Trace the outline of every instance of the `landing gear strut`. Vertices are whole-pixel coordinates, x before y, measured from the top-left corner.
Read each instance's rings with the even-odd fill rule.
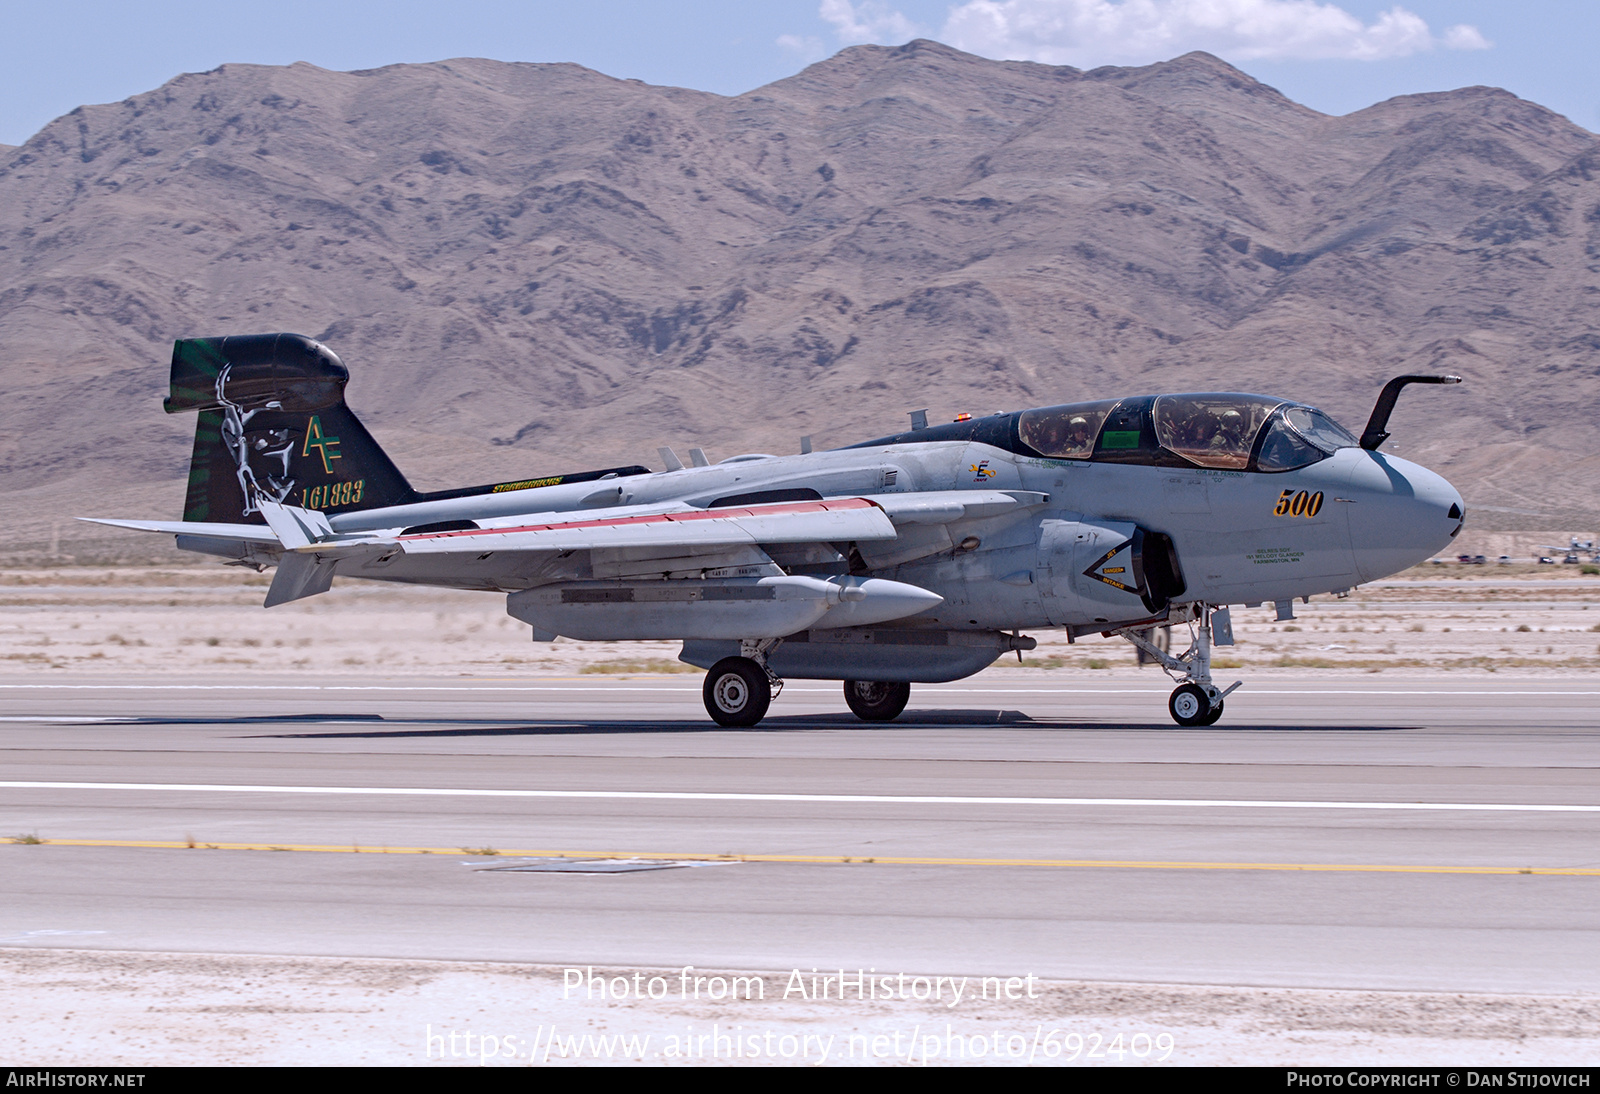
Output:
[[[885,722],[893,720],[904,710],[910,698],[910,684],[902,682],[883,682],[846,680],[844,684],[844,695],[849,708],[860,719],[871,722]]]
[[[1175,722],[1186,727],[1215,725],[1223,713],[1225,697],[1241,686],[1241,680],[1224,689],[1217,689],[1210,674],[1213,607],[1201,604],[1189,607],[1195,624],[1191,648],[1180,656],[1174,656],[1153,644],[1146,635],[1134,628],[1123,628],[1113,632],[1125,637],[1180,682],[1169,698],[1169,711]]]
[[[746,728],[755,726],[764,718],[773,699],[781,693],[783,682],[772,672],[766,657],[780,643],[781,639],[741,641],[741,655],[720,660],[708,672],[703,685],[703,699],[707,712],[720,725],[732,728]]]

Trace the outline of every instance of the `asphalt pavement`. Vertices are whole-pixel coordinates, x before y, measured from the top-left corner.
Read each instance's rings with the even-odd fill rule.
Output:
[[[698,677],[542,680],[283,678],[21,679],[0,685],[0,835],[23,841],[1,846],[0,946],[428,958],[670,968],[851,968],[1116,981],[1568,994],[1595,990],[1600,975],[1600,680],[1581,676],[1379,675],[1250,681],[1212,729],[1179,729],[1165,715],[1166,684],[1153,674],[1103,680],[994,670],[960,684],[915,687],[909,711],[893,724],[868,727],[846,713],[836,684],[791,682],[757,730],[723,731],[704,716]]]

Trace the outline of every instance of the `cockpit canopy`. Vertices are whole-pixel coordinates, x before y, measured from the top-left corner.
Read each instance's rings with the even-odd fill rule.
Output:
[[[1339,448],[1357,446],[1357,439],[1327,415],[1311,407],[1255,395],[1232,393],[1204,393],[1151,396],[1041,408],[1024,412],[1018,418],[1018,436],[1024,448],[1045,458],[1162,466],[1195,467],[1223,470],[1275,472],[1297,469],[1325,458]]]

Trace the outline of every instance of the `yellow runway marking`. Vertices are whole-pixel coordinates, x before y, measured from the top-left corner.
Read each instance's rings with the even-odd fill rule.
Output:
[[[810,864],[996,866],[1170,870],[1222,870],[1439,874],[1600,876],[1600,868],[1318,863],[1219,862],[881,856],[823,856],[772,854],[713,854],[693,852],[595,852],[541,849],[495,849],[487,853],[459,847],[381,847],[258,843],[68,839],[39,839],[37,843],[63,846],[380,854],[439,855],[506,858],[560,858],[578,860],[621,859],[647,859],[705,862],[763,862]],[[33,842],[12,838],[11,843]]]

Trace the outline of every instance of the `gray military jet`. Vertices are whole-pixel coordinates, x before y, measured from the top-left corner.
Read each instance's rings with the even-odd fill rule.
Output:
[[[664,470],[625,466],[429,493],[415,491],[343,402],[348,371],[331,349],[298,334],[186,339],[175,345],[167,412],[199,412],[183,521],[99,520],[103,524],[176,535],[176,547],[275,572],[266,607],[326,592],[335,576],[504,592],[509,614],[530,625],[534,641],[682,639],[682,660],[708,670],[703,694],[710,717],[726,727],[758,724],[786,678],[842,680],[849,709],[868,722],[893,720],[907,706],[911,683],[959,680],[1036,641],[1020,632],[1045,627],[1128,638],[1178,680],[1168,708],[1182,726],[1215,724],[1236,684],[1220,689],[1210,676],[1212,646],[1231,642],[1228,606],[1273,603],[1286,620],[1296,598],[1344,591],[1435,556],[1463,527],[1462,498],[1440,475],[1379,451],[1398,392],[1409,383],[1458,383],[1459,377],[1403,376],[1388,382],[1360,439],[1315,408],[1280,398],[1230,393],[1164,394],[1046,407],[932,425],[917,411],[908,431],[831,451],[741,455],[713,464],[696,448],[689,467],[663,447]],[[1154,627],[1190,624],[1191,648],[1176,656],[1150,641]]]

